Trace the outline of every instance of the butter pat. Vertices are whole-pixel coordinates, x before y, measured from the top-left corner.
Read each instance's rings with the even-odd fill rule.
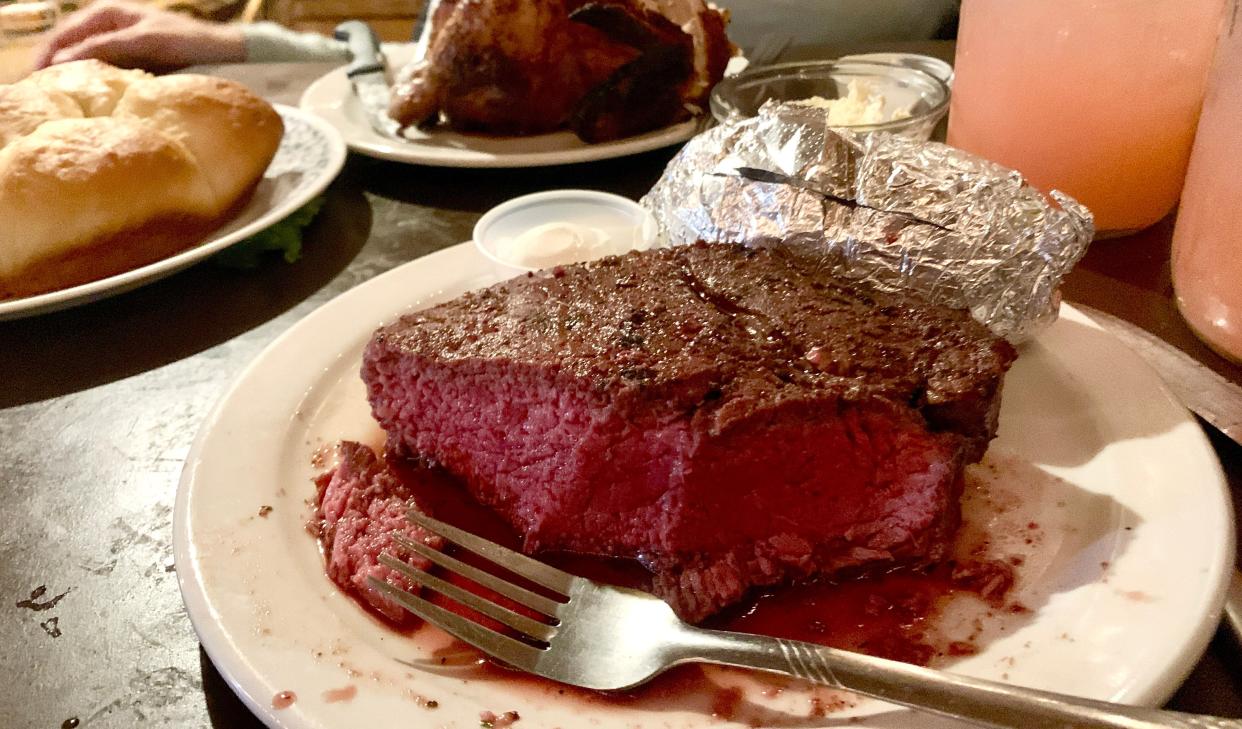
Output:
[[[886,99],[883,94],[877,91],[874,84],[866,81],[850,80],[847,87],[847,94],[843,97],[832,99],[817,96],[792,102],[792,104],[825,110],[827,113],[829,126],[844,127],[872,125],[911,117],[911,106],[895,109],[889,114],[885,114]]]

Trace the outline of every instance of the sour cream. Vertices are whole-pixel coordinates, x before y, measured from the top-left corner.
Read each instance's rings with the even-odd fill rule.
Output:
[[[582,262],[649,248],[655,242],[656,224],[650,213],[632,200],[608,193],[579,190],[557,190],[525,196],[508,201],[485,214],[475,226],[474,241],[480,252],[496,264],[499,271],[508,275]]]
[[[495,254],[503,261],[509,264],[531,268],[544,268],[568,262],[590,261],[609,255],[624,252],[615,242],[609,232],[602,229],[566,221],[557,221],[542,224],[526,230],[515,237],[498,239]]]

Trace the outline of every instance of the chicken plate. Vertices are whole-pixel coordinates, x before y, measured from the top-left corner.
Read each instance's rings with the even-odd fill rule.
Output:
[[[725,35],[726,15],[701,0],[441,0],[431,12],[426,52],[399,73],[389,114],[404,126],[445,123],[456,130],[508,135],[539,134],[569,127],[586,142],[599,142],[649,131],[702,113],[711,88],[722,76],[734,48]]]

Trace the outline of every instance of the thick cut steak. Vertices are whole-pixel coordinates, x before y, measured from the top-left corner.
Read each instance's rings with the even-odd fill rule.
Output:
[[[376,332],[365,353],[363,373],[374,415],[389,435],[389,449],[437,462],[463,479],[475,498],[494,509],[524,535],[526,551],[564,550],[641,559],[654,573],[656,591],[688,620],[699,620],[738,600],[749,588],[820,575],[941,559],[957,522],[962,467],[981,456],[995,430],[1002,378],[1016,353],[966,314],[904,298],[866,294],[829,275],[812,259],[782,250],[699,245],[632,254],[508,281],[404,317]]]

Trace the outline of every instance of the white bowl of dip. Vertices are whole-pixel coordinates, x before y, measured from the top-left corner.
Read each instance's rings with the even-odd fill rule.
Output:
[[[588,190],[554,190],[514,198],[488,211],[476,222],[472,238],[479,251],[494,264],[497,271],[509,277],[561,265],[583,262],[650,248],[656,240],[657,226],[652,214],[633,200],[614,194]]]

